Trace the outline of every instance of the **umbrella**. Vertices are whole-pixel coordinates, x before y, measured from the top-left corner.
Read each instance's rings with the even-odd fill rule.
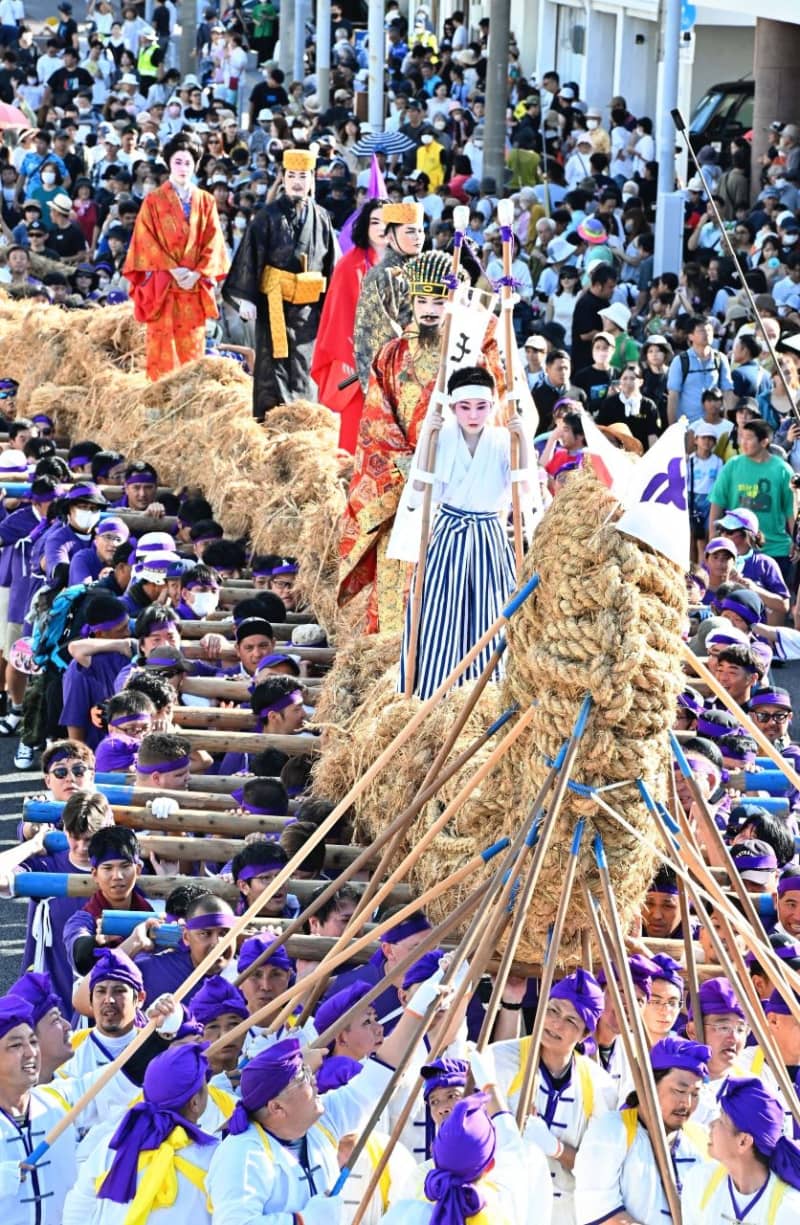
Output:
[[[411,139],[400,132],[380,132],[363,135],[353,147],[355,154],[359,156],[369,156],[374,153],[382,153],[388,156],[408,153],[416,147]]]
[[[31,120],[23,111],[12,105],[0,102],[0,128],[20,127],[27,128],[31,126]]]

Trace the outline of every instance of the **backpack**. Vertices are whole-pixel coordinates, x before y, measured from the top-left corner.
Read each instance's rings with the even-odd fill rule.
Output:
[[[70,638],[75,614],[78,603],[86,595],[87,587],[85,583],[80,583],[68,587],[59,592],[48,609],[38,616],[34,624],[32,638],[33,660],[41,669],[51,662],[60,671],[65,671],[70,661],[69,656],[65,658],[62,649]]]
[[[679,390],[682,392],[686,379],[690,372],[690,361],[688,351],[683,351],[679,355],[681,374],[681,386]],[[712,359],[714,371],[719,375],[722,365],[722,354],[717,350],[712,348]]]

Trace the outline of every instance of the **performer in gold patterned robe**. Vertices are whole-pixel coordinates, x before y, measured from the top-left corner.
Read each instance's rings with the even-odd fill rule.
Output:
[[[341,525],[338,603],[342,606],[370,586],[366,633],[401,631],[412,566],[386,557],[389,535],[439,369],[441,329],[447,292],[445,280],[451,270],[451,258],[443,252],[428,252],[406,263],[404,274],[410,285],[413,319],[401,336],[384,344],[373,361],[355,457],[355,468]],[[483,362],[494,377],[499,397],[505,394],[505,378],[492,325],[483,344]]]

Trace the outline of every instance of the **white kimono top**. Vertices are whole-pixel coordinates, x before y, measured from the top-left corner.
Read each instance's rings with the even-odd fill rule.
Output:
[[[681,1198],[683,1225],[738,1225],[737,1218],[739,1213],[741,1225],[796,1225],[800,1218],[800,1193],[772,1174],[756,1197],[740,1195],[731,1184],[726,1169],[717,1162],[692,1171],[685,1181]]]

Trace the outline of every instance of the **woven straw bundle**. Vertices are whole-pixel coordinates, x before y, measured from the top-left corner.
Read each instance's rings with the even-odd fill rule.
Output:
[[[671,761],[668,737],[682,683],[679,648],[686,601],[685,584],[679,567],[613,528],[620,508],[592,472],[582,469],[570,477],[541,523],[526,563],[526,576],[538,572],[541,584],[511,622],[504,702],[535,703],[533,722],[504,758],[499,783],[505,802],[504,832],[514,833],[526,805],[538,790],[554,757],[571,732],[585,694],[591,694],[593,707],[572,775],[575,782],[598,786],[642,778],[652,793],[665,801]],[[546,860],[529,914],[523,959],[535,960],[540,956],[562,892],[565,868],[577,818],[588,818],[578,872],[594,890],[597,885],[593,845],[594,832],[601,833],[623,924],[638,913],[657,860],[652,851],[591,801],[568,790],[559,815],[554,843]],[[606,799],[636,831],[651,835],[651,823],[635,784],[608,792]],[[580,930],[588,925],[580,894],[576,891],[565,928],[564,948],[575,947]]]

